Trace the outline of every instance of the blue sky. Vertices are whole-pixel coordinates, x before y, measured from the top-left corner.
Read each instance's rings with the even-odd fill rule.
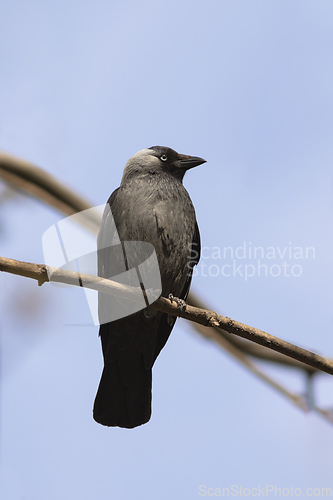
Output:
[[[0,148],[39,165],[97,205],[102,204],[119,184],[126,160],[138,150],[157,144],[169,146],[180,152],[204,157],[208,162],[187,174],[184,183],[195,205],[206,258],[193,282],[193,290],[218,312],[330,357],[333,351],[332,328],[332,249],[333,7],[331,1],[193,1],[68,2],[13,1],[0,6]],[[314,414],[305,415],[250,374],[217,347],[201,339],[187,322],[179,320],[153,371],[153,418],[147,425],[130,431],[99,426],[92,419],[92,405],[103,365],[97,329],[63,326],[84,321],[90,316],[82,290],[67,290],[45,285],[41,288],[22,278],[2,274],[0,294],[1,386],[1,469],[5,500],[94,498],[177,499],[200,498],[200,484],[210,488],[274,486],[281,488],[316,488],[333,487],[331,469],[332,427]],[[1,255],[31,262],[43,263],[42,234],[62,216],[39,202],[20,195],[2,201],[0,217]],[[292,250],[292,258],[263,259],[268,268],[268,277],[255,275],[245,281],[244,275],[222,276],[222,265],[233,265],[232,259],[215,259],[213,248],[239,247],[248,246]],[[293,390],[304,392],[304,378],[293,372],[267,366],[267,370]],[[332,380],[324,374],[314,381],[319,404],[332,407]],[[315,258],[295,259],[293,248],[315,248]],[[282,275],[283,262],[302,271],[299,277]],[[236,265],[258,265],[257,259],[236,259]]]

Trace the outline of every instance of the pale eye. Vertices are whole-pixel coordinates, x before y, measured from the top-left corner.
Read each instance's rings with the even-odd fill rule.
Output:
[[[162,161],[167,161],[167,157],[164,153],[160,158]]]

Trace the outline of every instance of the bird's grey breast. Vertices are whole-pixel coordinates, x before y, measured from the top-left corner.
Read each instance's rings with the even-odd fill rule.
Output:
[[[194,236],[196,220],[195,213],[190,197],[181,182],[172,182],[166,177],[156,176],[149,176],[149,178],[135,179],[119,189],[110,206],[118,232],[119,237],[121,241],[146,241],[151,243],[155,248],[160,267],[163,289],[163,293],[180,293],[186,279],[186,271],[190,253],[190,247]]]

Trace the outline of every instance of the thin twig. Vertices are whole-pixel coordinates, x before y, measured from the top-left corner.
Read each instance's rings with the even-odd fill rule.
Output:
[[[307,400],[304,396],[292,392],[281,384],[268,375],[255,363],[237,347],[234,345],[226,338],[219,333],[222,331],[215,328],[208,328],[196,323],[195,328],[204,336],[208,338],[228,352],[228,354],[234,358],[252,373],[265,382],[284,396],[292,403],[305,412],[309,412],[309,407]],[[305,368],[309,368],[307,366],[302,363]],[[230,334],[227,335],[231,338]]]
[[[202,335],[211,340],[211,332],[214,331],[221,338],[243,353],[263,361],[271,362],[293,368],[302,369],[309,373],[316,372],[316,369],[296,360],[258,344],[256,344],[246,339],[231,335],[226,331],[217,328],[205,329],[200,328],[200,325],[194,324],[194,328]],[[190,294],[188,302],[191,305],[202,309],[209,310],[206,304],[199,300],[196,295]],[[226,344],[221,342],[221,346]]]

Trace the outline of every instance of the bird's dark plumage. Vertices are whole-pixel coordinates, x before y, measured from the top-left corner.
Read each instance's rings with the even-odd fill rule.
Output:
[[[182,183],[185,171],[206,161],[204,159],[179,154],[170,148],[156,146],[138,152],[127,162],[120,187],[112,193],[108,201],[120,241],[142,241],[151,243],[154,247],[158,260],[162,284],[162,296],[168,296],[171,292],[174,296],[185,300],[188,294],[191,281],[193,267],[200,259],[200,237],[194,209],[190,198]],[[104,360],[104,367],[94,406],[94,419],[103,425],[132,428],[147,422],[151,415],[151,401],[152,367],[158,355],[167,341],[175,322],[176,318],[149,308],[115,321],[102,324],[101,317],[106,306],[104,294],[99,294],[100,331]],[[114,254],[106,243],[112,240],[113,223],[105,210],[98,238],[98,268],[99,276],[112,279]]]

